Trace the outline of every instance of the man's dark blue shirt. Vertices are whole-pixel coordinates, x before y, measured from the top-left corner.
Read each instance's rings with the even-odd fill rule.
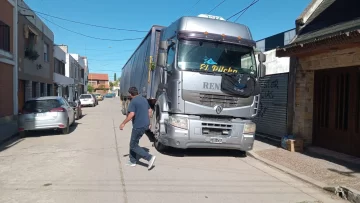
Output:
[[[146,98],[145,98],[140,95],[138,95],[132,99],[128,107],[128,112],[134,112],[135,114],[134,118],[132,119],[133,127],[134,128],[139,128],[148,127],[150,124],[149,116],[148,111],[150,108],[150,107]]]

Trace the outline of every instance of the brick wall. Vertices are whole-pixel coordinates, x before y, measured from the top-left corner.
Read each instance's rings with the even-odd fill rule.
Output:
[[[355,48],[351,48],[328,52],[306,57],[299,58],[299,63],[296,68],[295,98],[294,116],[293,129],[293,133],[298,136],[302,137],[307,145],[312,143],[313,107],[314,82],[314,71],[323,69],[344,67],[355,66],[360,66],[360,46]]]

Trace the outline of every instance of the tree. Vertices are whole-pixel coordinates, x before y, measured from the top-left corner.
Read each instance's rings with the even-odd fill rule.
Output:
[[[92,85],[88,85],[87,87],[87,91],[90,93],[92,93],[94,91],[94,87]]]
[[[117,77],[116,78],[116,73],[114,73],[114,81],[116,81]]]
[[[114,82],[111,82],[110,80],[109,85],[111,89],[112,90],[114,86]]]

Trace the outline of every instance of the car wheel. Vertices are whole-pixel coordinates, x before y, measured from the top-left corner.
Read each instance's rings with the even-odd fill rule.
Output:
[[[68,134],[69,134],[70,129],[69,131],[70,124],[69,126],[69,121],[68,119],[66,127],[62,129],[62,134],[65,134],[63,135]]]

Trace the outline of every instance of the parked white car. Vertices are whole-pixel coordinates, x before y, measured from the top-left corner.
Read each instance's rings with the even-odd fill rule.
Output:
[[[81,94],[79,98],[81,105],[82,106],[90,106],[95,107],[96,105],[96,98],[91,94]]]
[[[19,132],[25,136],[26,131],[40,130],[53,129],[60,129],[62,132],[62,134],[69,134],[69,128],[75,121],[75,113],[72,106],[69,105],[69,104],[64,98],[55,96],[49,96],[47,97],[42,97],[31,99],[25,102],[24,107],[20,110],[18,120],[19,128]]]

